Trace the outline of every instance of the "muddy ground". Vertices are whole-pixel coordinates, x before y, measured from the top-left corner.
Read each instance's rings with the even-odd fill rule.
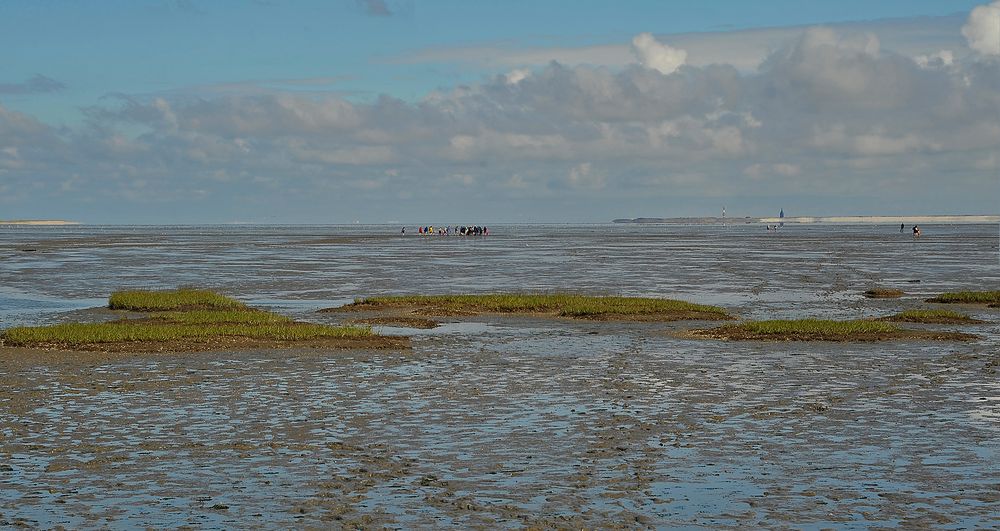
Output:
[[[0,359],[0,526],[64,527],[385,527],[538,528],[757,527],[996,527],[1000,510],[1000,391],[1000,355],[990,342],[947,346],[917,342],[894,344],[736,344],[673,337],[685,324],[578,322],[493,317],[414,332],[412,351],[261,351],[148,355],[21,352]]]
[[[917,329],[962,331],[981,337],[971,342],[769,343],[683,339],[677,332],[711,323],[625,323],[502,317],[452,318],[429,330],[379,327],[412,338],[412,349],[379,351],[267,350],[150,355],[13,352],[0,358],[0,526],[88,528],[520,528],[984,528],[997,527],[1000,510],[1000,311],[959,307],[983,323],[964,325],[905,325]],[[113,290],[201,286],[298,319],[333,323],[359,316],[316,314],[316,310],[378,295],[530,291],[664,297],[722,306],[745,319],[878,318],[929,306],[924,300],[946,291],[1000,289],[997,226],[927,226],[920,240],[898,233],[898,226],[785,226],[779,233],[748,225],[722,226],[495,226],[495,234],[483,239],[401,237],[399,227],[251,226],[22,228],[0,232],[0,327],[105,318],[85,308],[103,305]],[[899,299],[867,299],[861,293],[873,285],[905,291]]]

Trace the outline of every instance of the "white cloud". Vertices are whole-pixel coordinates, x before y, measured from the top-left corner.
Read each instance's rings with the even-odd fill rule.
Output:
[[[524,47],[513,45],[471,46],[425,49],[392,59],[398,63],[456,63],[473,64],[492,69],[506,69],[544,66],[553,61],[570,66],[585,65],[621,68],[637,59],[632,43],[609,43],[575,46]],[[799,38],[809,27],[803,26],[676,34],[653,34],[654,39],[669,42],[673,47],[688,52],[684,64],[692,66],[705,66],[713,64],[729,64],[744,72],[752,72],[774,51]],[[964,16],[957,15],[942,17],[926,17],[838,23],[826,26],[839,34],[873,34],[878,36],[881,47],[912,57],[931,54],[938,50],[962,48],[965,42],[959,30],[965,20]]]
[[[995,197],[995,153],[1000,150],[1000,63],[988,57],[954,58],[939,47],[916,54],[898,54],[872,35],[816,29],[804,33],[772,52],[759,68],[749,73],[730,65],[688,65],[670,74],[632,64],[617,68],[553,63],[529,70],[514,69],[469,85],[436,91],[413,103],[385,96],[369,101],[353,101],[331,93],[215,94],[197,99],[175,94],[107,100],[89,111],[87,127],[72,130],[48,126],[30,116],[0,107],[0,168],[5,186],[36,195],[57,194],[73,174],[73,199],[98,201],[102,194],[126,195],[134,201],[162,202],[171,198],[249,196],[273,198],[300,192],[300,203],[380,204],[370,200],[401,197],[416,205],[455,204],[478,205],[559,197],[567,191],[594,203],[742,195],[800,192],[835,199],[863,183],[876,187],[905,178],[930,199],[964,190],[969,202]],[[645,47],[651,58],[659,43],[654,40]]]
[[[514,69],[506,74],[505,79],[508,84],[515,85],[529,76],[531,72],[527,69]]]
[[[990,4],[978,6],[970,12],[967,22],[960,30],[966,39],[970,48],[984,55],[1000,55],[1000,1],[996,1]]]
[[[642,33],[635,36],[632,40],[632,51],[639,63],[645,67],[657,70],[664,74],[670,74],[685,63],[687,56],[687,52],[659,42],[649,33]]]
[[[912,133],[891,134],[884,125],[875,126],[866,131],[850,132],[844,124],[837,124],[828,128],[818,128],[814,129],[810,142],[812,146],[822,150],[850,155],[868,157],[874,156],[901,155],[921,151],[931,151],[941,149],[941,145],[924,139]]]
[[[915,56],[914,61],[922,68],[938,68],[950,66],[954,63],[954,55],[952,51],[948,50],[942,50],[932,54],[922,55]]]

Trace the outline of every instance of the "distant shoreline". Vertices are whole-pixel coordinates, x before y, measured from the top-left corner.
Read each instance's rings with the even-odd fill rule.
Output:
[[[79,225],[79,222],[60,220],[0,220],[0,225],[15,225],[54,226],[75,225]]]
[[[755,223],[818,224],[894,224],[898,223],[909,224],[918,223],[931,224],[935,223],[948,224],[967,224],[996,223],[1000,222],[1000,215],[960,215],[928,216],[826,216],[808,217],[804,216],[796,217],[755,217],[733,218],[711,217],[643,218],[629,218],[614,219],[612,223],[629,223],[638,224],[651,223],[674,224],[751,224]]]

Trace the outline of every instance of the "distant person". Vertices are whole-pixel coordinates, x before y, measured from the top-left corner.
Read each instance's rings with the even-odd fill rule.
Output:
[[[899,232],[902,233],[904,232],[905,224],[903,223],[901,223],[900,227]]]
[[[920,237],[921,233],[921,229],[916,225],[914,225],[912,229],[913,237],[915,238]]]
[[[404,225],[401,230],[401,234],[405,234],[406,233],[406,229]]]

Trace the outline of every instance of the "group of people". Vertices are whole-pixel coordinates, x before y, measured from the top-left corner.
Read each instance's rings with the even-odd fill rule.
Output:
[[[912,228],[912,233],[914,238],[920,237],[921,235],[921,229],[916,225],[915,224]],[[901,222],[900,229],[900,233],[903,233],[905,228],[905,224]]]
[[[489,235],[489,231],[488,227],[482,226],[463,226],[447,227],[422,226],[418,228],[418,235],[431,235],[435,234],[443,236],[453,235],[470,236],[485,236]],[[401,228],[401,234],[406,234],[406,227]]]

